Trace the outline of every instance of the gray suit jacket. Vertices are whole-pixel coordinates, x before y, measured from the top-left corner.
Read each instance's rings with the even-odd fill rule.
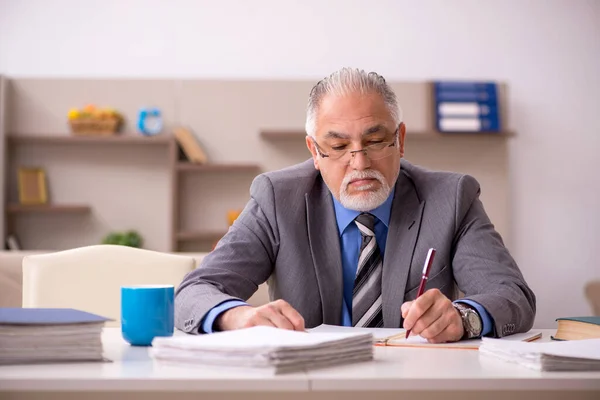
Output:
[[[307,328],[323,324],[341,324],[343,290],[340,238],[336,223],[332,196],[312,160],[294,166],[255,177],[250,190],[251,198],[244,210],[214,250],[203,261],[199,268],[188,274],[176,291],[175,308],[175,326],[185,332],[197,333],[204,316],[214,307],[227,300],[236,299],[246,300],[268,279],[270,299],[284,299],[304,317]],[[459,288],[466,296],[485,307],[494,321],[494,335],[498,337],[531,329],[535,313],[535,297],[486,214],[479,198],[480,190],[478,182],[471,176],[453,173],[429,171],[411,164],[403,158],[395,189],[383,266],[382,289],[384,325],[389,328],[402,326],[401,303],[415,298],[425,257],[430,246],[437,250],[426,289],[437,288],[451,299],[455,299]]]

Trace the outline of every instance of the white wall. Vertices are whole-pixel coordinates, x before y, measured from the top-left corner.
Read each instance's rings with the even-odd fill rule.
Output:
[[[147,1],[0,0],[0,72],[11,76],[80,77],[115,77],[304,78],[317,79],[340,66],[355,66],[376,70],[392,80],[452,78],[505,80],[511,88],[510,125],[518,134],[511,150],[513,190],[513,228],[511,250],[538,296],[538,327],[554,327],[554,317],[590,313],[581,290],[589,278],[600,278],[600,263],[595,251],[600,238],[600,156],[600,1],[480,1],[476,0],[434,1],[310,1],[246,0],[232,1]]]

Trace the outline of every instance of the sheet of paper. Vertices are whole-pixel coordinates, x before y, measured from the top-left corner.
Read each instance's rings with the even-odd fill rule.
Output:
[[[436,344],[430,343],[424,338],[418,335],[412,335],[407,339],[402,336],[390,339],[392,336],[396,336],[400,334],[405,334],[406,330],[399,328],[363,328],[340,326],[323,324],[308,330],[310,332],[327,332],[331,333],[350,332],[368,332],[372,333],[376,344],[400,347],[420,347],[443,348],[449,348],[478,349],[482,342],[481,339],[462,340],[457,342]],[[541,337],[541,331],[529,331],[529,332],[510,335],[498,340],[516,342],[527,342]]]
[[[340,326],[323,324],[308,330],[309,332],[332,333],[354,332],[363,333],[371,333],[376,341],[380,341],[395,335],[405,333],[405,329],[397,328],[370,328],[352,327]]]
[[[415,336],[411,335],[408,339],[395,339],[387,342],[387,344],[391,346],[407,346],[449,348],[479,349],[482,343],[482,339],[473,339],[447,343],[429,343],[426,339],[419,336]],[[519,342],[521,343],[530,341],[541,337],[541,332],[537,331],[529,331],[529,332],[510,335],[497,340],[505,342]]]

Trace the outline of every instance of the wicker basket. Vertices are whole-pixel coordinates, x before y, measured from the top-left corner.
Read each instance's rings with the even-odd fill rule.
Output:
[[[106,136],[113,135],[117,133],[121,124],[121,119],[117,118],[105,118],[101,119],[93,118],[78,118],[69,120],[72,133],[79,136],[86,136],[97,135]]]

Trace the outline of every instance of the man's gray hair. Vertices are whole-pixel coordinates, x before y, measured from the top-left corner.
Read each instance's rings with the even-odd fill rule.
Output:
[[[374,72],[367,73],[363,70],[352,68],[342,68],[317,83],[312,89],[310,93],[307,108],[305,129],[307,134],[314,137],[316,133],[316,116],[320,103],[324,96],[329,94],[337,96],[343,96],[352,93],[376,93],[382,96],[396,125],[402,122],[402,112],[398,104],[397,98],[394,92],[382,76]]]

